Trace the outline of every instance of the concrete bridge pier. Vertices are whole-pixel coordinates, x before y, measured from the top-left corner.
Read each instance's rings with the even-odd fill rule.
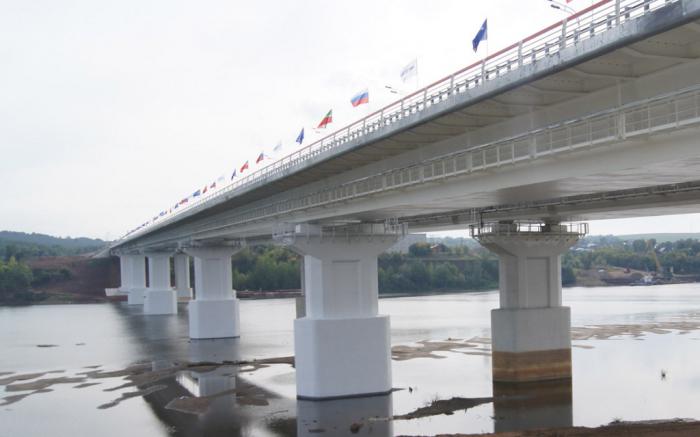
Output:
[[[127,303],[130,305],[143,305],[146,291],[146,273],[145,256],[141,254],[124,255],[127,259],[128,274],[127,277],[129,279]]]
[[[390,345],[390,317],[378,314],[378,279],[377,256],[397,241],[398,237],[394,234],[368,235],[364,232],[356,233],[343,231],[335,235],[324,236],[318,229],[297,227],[302,235],[287,234],[279,238],[304,256],[304,270],[305,316],[294,321],[296,382],[298,398],[312,400],[374,395],[391,392],[392,387]]]
[[[131,280],[132,268],[131,263],[132,259],[127,255],[119,255],[120,265],[120,286],[117,290],[117,294],[128,295],[131,287],[132,279]]]
[[[170,252],[148,252],[146,255],[148,259],[149,272],[148,270],[149,284],[144,301],[144,313],[151,315],[158,315],[177,314],[177,298],[176,291],[171,287],[170,270]]]
[[[195,285],[195,299],[189,302],[189,326],[190,338],[197,339],[227,338],[240,336],[240,317],[239,302],[232,287],[232,273],[231,256],[240,249],[227,246],[219,247],[193,247],[185,249],[186,253],[194,257]]]
[[[173,256],[174,261],[175,287],[178,298],[191,299],[192,297],[192,292],[190,274],[190,259],[189,255],[182,253],[178,253]]]
[[[499,273],[500,307],[492,311],[491,316],[493,380],[497,382],[519,382],[552,380],[570,378],[571,372],[570,308],[562,306],[561,273],[560,255],[577,242],[585,233],[585,224],[566,226],[556,224],[548,225],[523,226],[512,223],[501,223],[481,228],[476,236],[481,244],[499,256]]]

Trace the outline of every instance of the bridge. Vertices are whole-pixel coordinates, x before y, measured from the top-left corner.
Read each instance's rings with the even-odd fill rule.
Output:
[[[409,232],[471,228],[473,236],[500,258],[500,308],[492,312],[493,381],[535,381],[571,377],[570,311],[561,301],[560,255],[587,232],[586,220],[700,211],[700,18],[700,0],[603,0],[476,63],[452,74],[253,173],[125,235],[109,248],[121,260],[122,286],[115,292],[127,294],[129,304],[143,304],[145,314],[175,314],[178,296],[191,297],[189,262],[194,257],[195,298],[189,302],[190,335],[193,339],[239,337],[237,299],[232,286],[230,257],[243,246],[275,242],[303,254],[302,283],[306,304],[294,325],[298,397],[320,399],[385,393],[392,389],[388,316],[378,315],[377,256]],[[170,281],[170,257],[175,263],[175,288]]]

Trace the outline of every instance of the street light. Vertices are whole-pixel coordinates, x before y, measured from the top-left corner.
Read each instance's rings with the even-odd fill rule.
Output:
[[[577,13],[574,9],[567,5],[559,2],[555,0],[547,0],[550,5],[551,8],[559,10],[563,12],[568,13],[571,15],[575,15]],[[578,26],[580,27],[580,19],[577,15],[576,17]]]

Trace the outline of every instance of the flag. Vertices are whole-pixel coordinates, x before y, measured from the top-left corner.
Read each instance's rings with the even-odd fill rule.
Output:
[[[196,190],[191,196],[192,197],[197,197],[201,195],[201,191],[200,190]]]
[[[318,128],[323,128],[327,127],[327,125],[333,121],[332,118],[332,109],[331,109],[321,121],[317,127]]]
[[[184,198],[178,203],[181,205],[187,203],[189,199],[188,198]]]
[[[216,181],[217,184],[223,184],[225,181],[225,177],[223,174],[219,176]]]
[[[476,52],[481,41],[486,40],[487,40],[487,19],[485,19],[482,25],[474,38],[472,42],[474,52]]]
[[[241,168],[240,171],[241,173],[245,172],[243,171],[249,168],[249,163],[247,160]]]
[[[412,77],[417,76],[417,59],[414,59],[401,70],[400,75],[403,82],[405,82]]]
[[[205,194],[207,191],[208,187],[209,186],[205,185],[202,191],[202,194]]]
[[[232,174],[230,180],[232,180],[236,177],[237,171],[238,170],[234,169]]]
[[[295,141],[300,145],[303,143],[304,137],[304,128],[302,128],[298,136]]]
[[[260,163],[262,161],[268,157],[263,153],[265,152],[261,152],[257,159],[256,160],[256,164]]]
[[[215,180],[214,183],[213,181],[209,187],[210,188],[212,189],[216,188],[217,183]]]
[[[273,152],[276,153],[278,153],[282,148],[282,143],[280,140],[274,148],[273,147]]]
[[[366,89],[352,97],[351,101],[352,107],[356,107],[362,104],[366,104],[369,103],[369,98],[368,89]]]

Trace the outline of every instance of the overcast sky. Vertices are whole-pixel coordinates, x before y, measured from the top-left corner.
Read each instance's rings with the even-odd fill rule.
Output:
[[[312,129],[331,107],[338,128],[396,98],[384,89],[385,83],[400,87],[399,70],[417,57],[420,84],[427,84],[478,59],[471,49],[471,40],[485,18],[489,19],[489,50],[497,50],[561,18],[561,12],[549,8],[545,0],[457,0],[251,1],[212,1],[0,0],[0,186],[4,187],[0,209],[0,229],[113,239],[200,187],[265,151],[269,154],[280,139],[290,152],[301,126],[306,128],[307,142],[312,139]],[[658,218],[592,223],[592,233],[691,232],[698,216],[685,216],[662,221]],[[370,107],[352,108],[348,99],[367,86],[370,92]],[[575,0],[571,5],[585,8],[590,0]]]

